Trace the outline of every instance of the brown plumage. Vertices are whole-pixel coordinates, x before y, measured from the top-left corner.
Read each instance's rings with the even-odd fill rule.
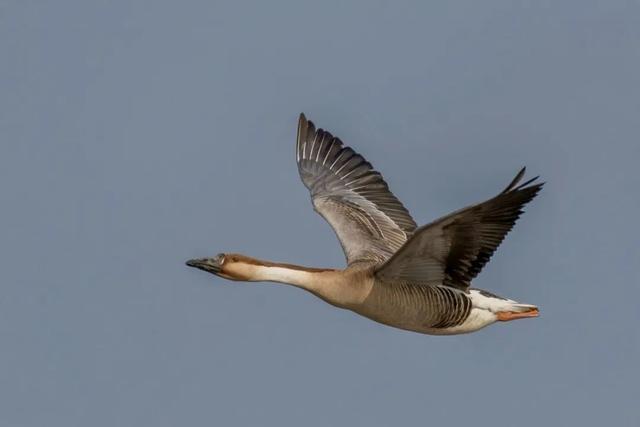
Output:
[[[296,159],[301,179],[309,190],[314,208],[333,228],[344,250],[348,266],[343,270],[309,268],[257,260],[237,254],[221,254],[216,257],[188,261],[189,265],[229,279],[252,281],[272,281],[290,284],[307,290],[334,305],[348,309],[382,323],[404,329],[431,334],[452,334],[472,332],[496,321],[538,316],[537,307],[496,296],[488,292],[470,288],[472,280],[479,274],[522,213],[523,207],[537,195],[544,184],[534,182],[537,177],[520,184],[525,172],[524,167],[501,193],[487,201],[464,208],[419,228],[401,202],[392,194],[382,176],[360,155],[326,131],[317,128],[301,114],[299,119],[296,148]]]

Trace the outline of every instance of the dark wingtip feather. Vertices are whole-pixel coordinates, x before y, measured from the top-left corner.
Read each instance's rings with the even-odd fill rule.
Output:
[[[532,183],[537,180],[540,176],[539,175],[534,177],[519,185],[513,190],[519,190],[524,188],[528,185]]]
[[[499,194],[503,194],[507,193],[535,187],[537,192],[541,189],[545,182],[537,183],[533,186],[529,187],[528,186],[533,183],[541,177],[539,175],[532,178],[522,183],[518,183],[523,177],[526,171],[526,167],[523,167],[516,176],[504,190]]]
[[[305,130],[312,128],[314,132],[315,130],[315,126],[312,121],[308,120],[305,115],[304,113],[300,113],[298,123],[298,130],[299,132],[304,129]],[[299,133],[299,136],[306,137],[306,133],[305,131],[305,136]]]
[[[300,113],[298,123],[298,133],[297,137],[298,141],[305,136],[302,131],[306,129],[308,125],[308,122],[304,114],[305,113]]]
[[[296,141],[296,161],[300,161],[300,156],[303,144],[305,139],[306,140],[309,129],[314,127],[313,123],[307,120],[304,113],[300,113],[298,123]]]
[[[508,185],[501,193],[502,194],[506,193],[512,190],[522,178],[524,175],[526,171],[526,167],[522,167],[521,169],[513,179]]]

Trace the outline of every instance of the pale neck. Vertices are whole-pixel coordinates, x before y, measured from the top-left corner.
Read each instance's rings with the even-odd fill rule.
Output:
[[[254,281],[267,281],[287,284],[302,288],[311,291],[318,291],[324,286],[330,274],[335,272],[335,270],[310,268],[288,264],[280,264],[261,261],[251,260],[255,262],[237,262],[232,265],[225,267],[225,273],[237,280]]]
[[[224,263],[220,275],[229,279],[245,281],[267,281],[292,285],[310,292],[331,304],[345,308],[356,303],[361,303],[368,294],[373,281],[364,273],[354,275],[342,270],[310,268],[287,264],[281,264],[261,261],[243,256],[233,255],[228,258],[234,260],[230,263]]]
[[[264,281],[268,281],[287,284],[305,288],[310,288],[321,273],[315,272],[311,272],[300,269],[280,266],[255,266],[253,275],[251,280]]]

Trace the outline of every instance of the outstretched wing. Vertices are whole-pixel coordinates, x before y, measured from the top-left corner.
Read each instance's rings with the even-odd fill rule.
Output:
[[[443,285],[460,289],[465,291],[469,288],[471,280],[480,272],[523,212],[523,206],[533,199],[542,187],[543,183],[530,185],[538,176],[518,186],[525,172],[524,167],[502,193],[482,203],[465,208],[441,218],[416,230],[412,237],[383,265],[375,273],[379,279],[388,281],[397,280],[428,285]]]
[[[391,193],[381,174],[374,170],[369,162],[328,132],[317,128],[301,114],[299,119],[296,150],[296,158],[300,177],[310,192],[314,208],[333,228],[343,248],[348,264],[361,261],[373,261],[380,262],[386,260],[404,244],[409,236],[416,228],[416,224],[400,201]]]

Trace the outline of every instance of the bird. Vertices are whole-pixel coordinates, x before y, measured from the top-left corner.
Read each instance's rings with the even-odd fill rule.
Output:
[[[306,290],[333,306],[349,310],[379,323],[400,329],[431,335],[453,335],[473,332],[497,322],[537,317],[540,309],[535,305],[523,304],[471,286],[471,282],[482,270],[523,212],[523,207],[539,193],[545,183],[536,183],[539,175],[522,183],[526,168],[522,168],[503,191],[486,201],[463,208],[419,227],[404,206],[391,191],[382,176],[367,160],[328,131],[318,128],[303,113],[299,116],[295,153],[300,178],[309,191],[313,207],[333,228],[346,257],[347,268],[314,268],[261,260],[236,253],[221,253],[215,256],[188,260],[185,265],[234,281],[265,281],[286,284]]]

